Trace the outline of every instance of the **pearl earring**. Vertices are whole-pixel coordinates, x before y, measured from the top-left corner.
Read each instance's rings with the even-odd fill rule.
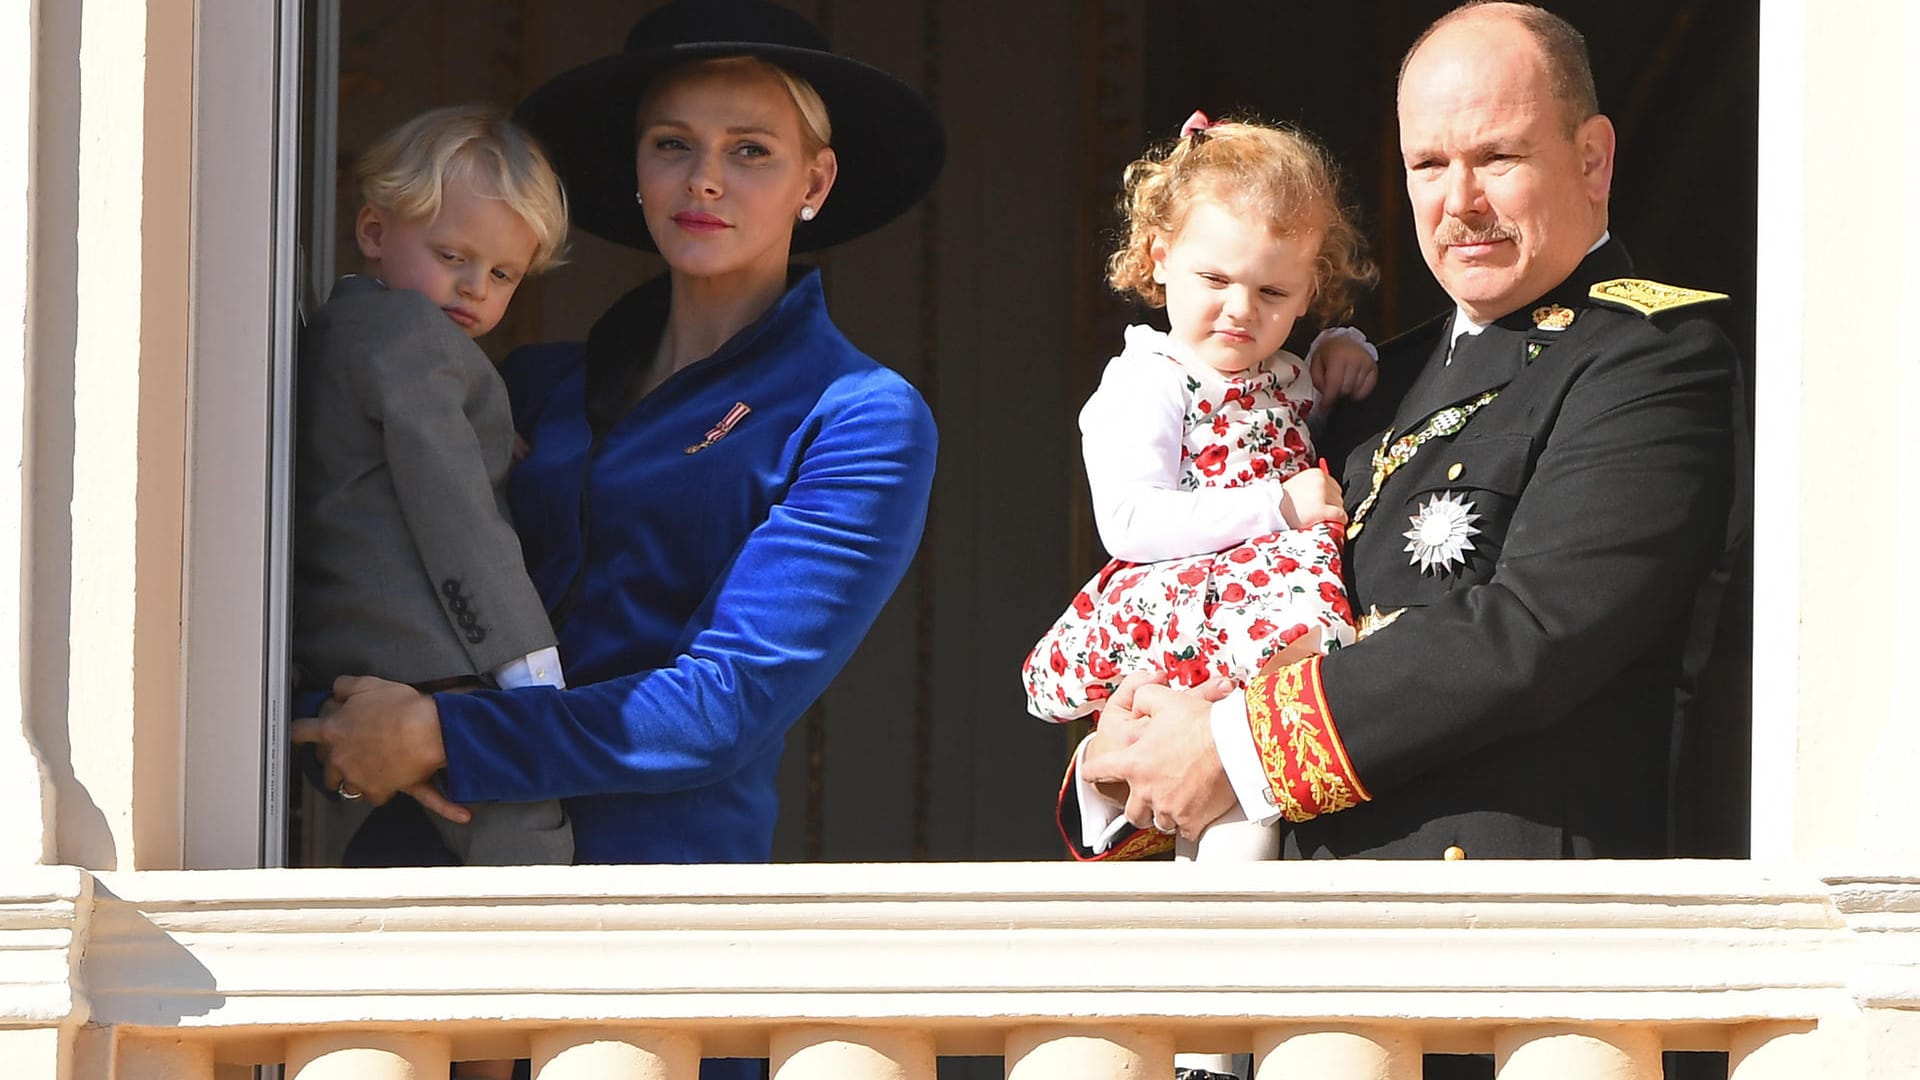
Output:
[[[643,205],[643,199],[640,192],[636,191],[634,195],[634,201],[636,206]]]
[[[812,205],[802,206],[802,208],[799,213],[800,220],[804,222],[813,220],[816,215],[816,210]]]

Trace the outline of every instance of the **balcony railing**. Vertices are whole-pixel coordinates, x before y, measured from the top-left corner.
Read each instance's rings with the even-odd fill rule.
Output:
[[[1740,863],[1464,863],[1078,866],[1062,864],[819,865],[432,870],[87,873],[57,866],[0,873],[0,1026],[26,1054],[58,1044],[47,1073],[13,1051],[9,1076],[212,1078],[216,1064],[286,1063],[297,1080],[444,1076],[448,1059],[531,1055],[540,1080],[693,1080],[699,1056],[770,1056],[776,1080],[927,1080],[939,1055],[1001,1055],[1013,1080],[1168,1078],[1174,1051],[1252,1052],[1263,1080],[1415,1080],[1421,1053],[1494,1053],[1503,1080],[1659,1077],[1662,1050],[1727,1050],[1734,1080],[1904,1076],[1917,1059],[1889,1059],[1920,1018],[1920,876],[1838,876]]]

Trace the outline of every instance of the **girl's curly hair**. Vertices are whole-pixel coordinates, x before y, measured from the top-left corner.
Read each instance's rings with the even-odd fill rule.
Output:
[[[1357,292],[1377,279],[1377,270],[1364,253],[1362,238],[1340,198],[1338,171],[1326,150],[1312,138],[1291,128],[1237,121],[1212,124],[1202,133],[1157,146],[1126,168],[1119,206],[1127,227],[1124,240],[1107,262],[1109,285],[1120,292],[1133,294],[1152,307],[1165,306],[1165,288],[1153,280],[1151,246],[1156,237],[1175,237],[1196,199],[1212,199],[1234,212],[1263,220],[1275,236],[1320,235],[1312,312],[1326,320],[1348,315]]]

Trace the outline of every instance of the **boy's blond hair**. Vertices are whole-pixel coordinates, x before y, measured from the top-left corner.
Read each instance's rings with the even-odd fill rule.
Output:
[[[439,213],[446,184],[453,178],[464,178],[481,194],[502,199],[525,223],[538,240],[529,275],[554,267],[563,260],[567,229],[567,208],[563,188],[543,149],[500,108],[484,105],[457,105],[430,110],[409,120],[386,134],[363,153],[355,169],[363,202],[411,221],[431,222]]]

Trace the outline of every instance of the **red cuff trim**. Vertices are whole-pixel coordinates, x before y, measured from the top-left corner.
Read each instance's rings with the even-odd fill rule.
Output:
[[[1061,837],[1073,859],[1080,862],[1123,861],[1142,859],[1170,852],[1174,846],[1174,836],[1151,830],[1133,830],[1102,853],[1095,853],[1080,841],[1077,834],[1080,826],[1077,804],[1077,794],[1074,768],[1070,764],[1060,789],[1056,810],[1056,822]],[[1071,822],[1066,810],[1070,800],[1076,800]]]
[[[1248,684],[1245,697],[1250,730],[1269,781],[1271,799],[1286,820],[1296,823],[1349,808],[1372,798],[1354,772],[1327,705],[1320,676],[1322,657],[1314,656],[1277,670],[1258,674]]]

